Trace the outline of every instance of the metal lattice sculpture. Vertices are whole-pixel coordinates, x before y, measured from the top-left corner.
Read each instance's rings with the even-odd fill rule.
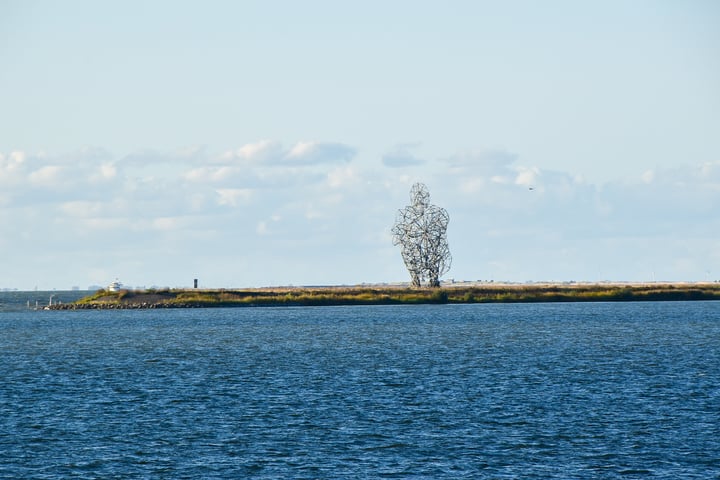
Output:
[[[393,238],[393,244],[401,246],[403,260],[411,276],[413,286],[420,287],[425,280],[430,287],[440,287],[439,278],[450,269],[452,259],[446,237],[449,216],[446,210],[429,203],[430,195],[426,186],[421,183],[415,183],[411,190],[411,204],[398,212],[395,224],[392,230]]]

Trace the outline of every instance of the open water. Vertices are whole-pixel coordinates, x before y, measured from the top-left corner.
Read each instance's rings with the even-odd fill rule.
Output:
[[[67,478],[260,478],[264,479],[365,478],[565,478],[720,478],[720,302],[676,303],[630,303],[207,309],[128,311],[34,311],[11,307],[0,313],[0,478],[46,479]]]

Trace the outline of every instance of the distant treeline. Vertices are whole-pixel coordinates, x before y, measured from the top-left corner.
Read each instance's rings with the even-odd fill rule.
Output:
[[[74,303],[53,306],[58,309],[95,308],[178,308],[252,306],[301,306],[356,305],[432,304],[505,303],[655,301],[720,300],[720,284],[659,284],[625,285],[588,284],[576,285],[555,284],[551,285],[498,285],[450,286],[439,288],[382,287],[378,286],[340,287],[316,287],[200,290],[194,289],[172,289],[110,292],[101,290]]]

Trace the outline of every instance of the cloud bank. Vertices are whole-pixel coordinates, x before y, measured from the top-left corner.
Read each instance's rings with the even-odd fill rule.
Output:
[[[68,153],[26,152],[0,152],[0,247],[4,254],[0,287],[55,288],[104,283],[117,277],[132,285],[186,285],[199,276],[205,285],[216,287],[404,281],[407,276],[398,251],[392,246],[389,233],[396,211],[407,204],[410,184],[421,180],[429,186],[433,202],[448,209],[451,219],[448,235],[455,263],[447,278],[470,280],[702,280],[720,278],[720,221],[716,211],[720,201],[720,162],[654,170],[622,183],[595,185],[568,172],[548,171],[509,151],[488,149],[450,153],[439,158],[424,160],[413,152],[418,146],[394,147],[379,159],[363,158],[356,147],[338,142],[302,141],[288,147],[279,142],[263,140],[218,153],[195,147],[168,152],[140,151],[118,158],[101,148],[88,148]]]

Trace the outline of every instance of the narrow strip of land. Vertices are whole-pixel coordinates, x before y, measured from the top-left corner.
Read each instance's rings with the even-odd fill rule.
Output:
[[[69,304],[53,305],[52,309],[122,309],[145,308],[192,308],[215,307],[362,305],[496,303],[573,302],[664,301],[720,300],[720,283],[664,284],[492,284],[452,285],[436,288],[412,288],[404,286],[367,286],[289,287],[238,289],[194,289],[124,290],[113,292],[101,290],[90,296]]]

